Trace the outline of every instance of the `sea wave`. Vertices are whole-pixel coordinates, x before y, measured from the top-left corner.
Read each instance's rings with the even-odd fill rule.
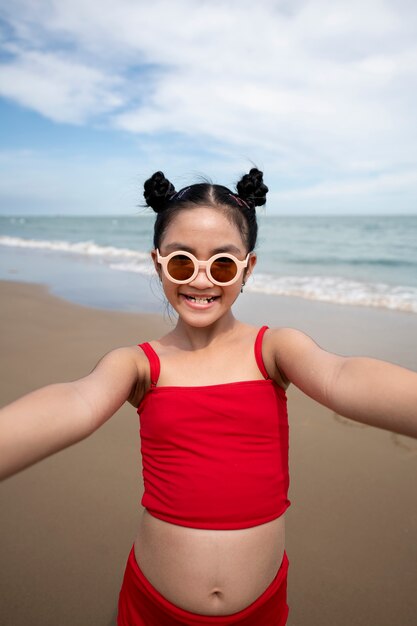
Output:
[[[282,276],[278,277],[268,274],[256,274],[246,286],[249,291],[273,295],[294,296],[309,299],[346,305],[363,306],[392,309],[407,312],[417,313],[417,287],[365,282],[358,281],[335,276]]]
[[[333,256],[311,257],[306,258],[302,257],[291,259],[291,263],[295,265],[332,267],[337,266],[361,266],[366,267],[373,266],[385,268],[408,268],[417,267],[416,263],[413,259],[391,258],[385,257],[375,258],[361,257],[363,258],[345,257],[338,258]]]
[[[153,263],[152,263],[148,254],[146,256],[147,262],[139,262],[137,261],[133,263],[112,263],[108,266],[114,270],[128,272],[132,272],[141,274],[152,275],[156,274]]]
[[[296,275],[278,276],[266,273],[255,273],[250,279],[246,287],[248,291],[274,295],[291,296],[337,304],[383,308],[407,312],[417,313],[417,287],[354,280],[339,276],[313,275]],[[133,272],[146,275],[153,275],[155,271],[149,253],[119,247],[99,245],[92,241],[71,242],[60,240],[41,240],[7,236],[0,236],[0,245],[94,257],[107,264],[110,269],[125,272]]]
[[[119,258],[132,259],[141,261],[149,258],[149,253],[140,252],[126,248],[119,248],[111,246],[104,246],[96,244],[93,240],[77,242],[70,242],[62,240],[49,240],[27,239],[18,237],[0,236],[0,245],[12,247],[17,247],[67,253],[106,258],[110,259]]]

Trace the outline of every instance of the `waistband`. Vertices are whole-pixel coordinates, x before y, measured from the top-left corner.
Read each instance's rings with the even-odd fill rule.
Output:
[[[165,598],[150,582],[141,570],[136,560],[133,546],[129,554],[127,565],[134,577],[135,586],[153,602],[165,611],[172,618],[183,624],[197,626],[209,625],[222,626],[227,626],[235,624],[264,624],[285,625],[288,612],[288,606],[286,601],[287,577],[289,562],[285,551],[281,565],[273,581],[257,599],[248,606],[241,610],[232,614],[215,616],[198,614],[182,609]],[[262,617],[262,607],[268,608],[268,616],[273,612],[275,618],[273,622],[259,622],[257,618]],[[253,615],[254,621],[250,620]],[[269,606],[273,604],[273,608]]]

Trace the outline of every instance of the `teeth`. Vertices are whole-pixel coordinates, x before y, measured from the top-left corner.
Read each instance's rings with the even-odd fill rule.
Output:
[[[213,297],[207,298],[199,298],[191,296],[187,296],[187,298],[197,303],[204,304],[206,304],[212,301],[213,301],[214,298]]]

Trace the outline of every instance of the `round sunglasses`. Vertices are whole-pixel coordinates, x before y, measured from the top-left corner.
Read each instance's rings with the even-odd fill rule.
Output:
[[[213,283],[220,286],[225,286],[230,285],[237,281],[243,269],[247,267],[250,254],[249,252],[244,262],[240,260],[228,253],[221,253],[214,255],[206,261],[201,261],[189,252],[180,250],[175,251],[164,257],[160,255],[159,249],[157,249],[157,262],[161,264],[163,270],[166,277],[171,281],[178,284],[184,284],[192,282],[198,274],[200,267],[204,267],[209,280]]]

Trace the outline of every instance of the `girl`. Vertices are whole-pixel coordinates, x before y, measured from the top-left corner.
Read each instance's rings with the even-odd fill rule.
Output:
[[[289,328],[259,329],[237,321],[231,308],[256,265],[255,247],[257,231],[255,206],[264,204],[267,190],[260,171],[254,168],[237,184],[237,194],[220,185],[194,184],[177,192],[160,171],[145,182],[145,200],[157,212],[152,258],[167,299],[179,317],[174,329],[160,340],[112,351],[103,357],[91,374],[77,381],[45,387],[22,398],[2,410],[0,417],[0,475],[5,477],[92,434],[127,400],[139,411],[144,484],[143,513],[134,545],[129,555],[119,598],[118,626],[242,625],[282,626],[287,620],[286,584],[288,563],[284,545],[284,514],[288,506],[288,425],[285,391],[291,382],[311,397],[343,416],[417,438],[417,373],[385,362],[367,358],[346,358],[325,352],[303,333]]]

